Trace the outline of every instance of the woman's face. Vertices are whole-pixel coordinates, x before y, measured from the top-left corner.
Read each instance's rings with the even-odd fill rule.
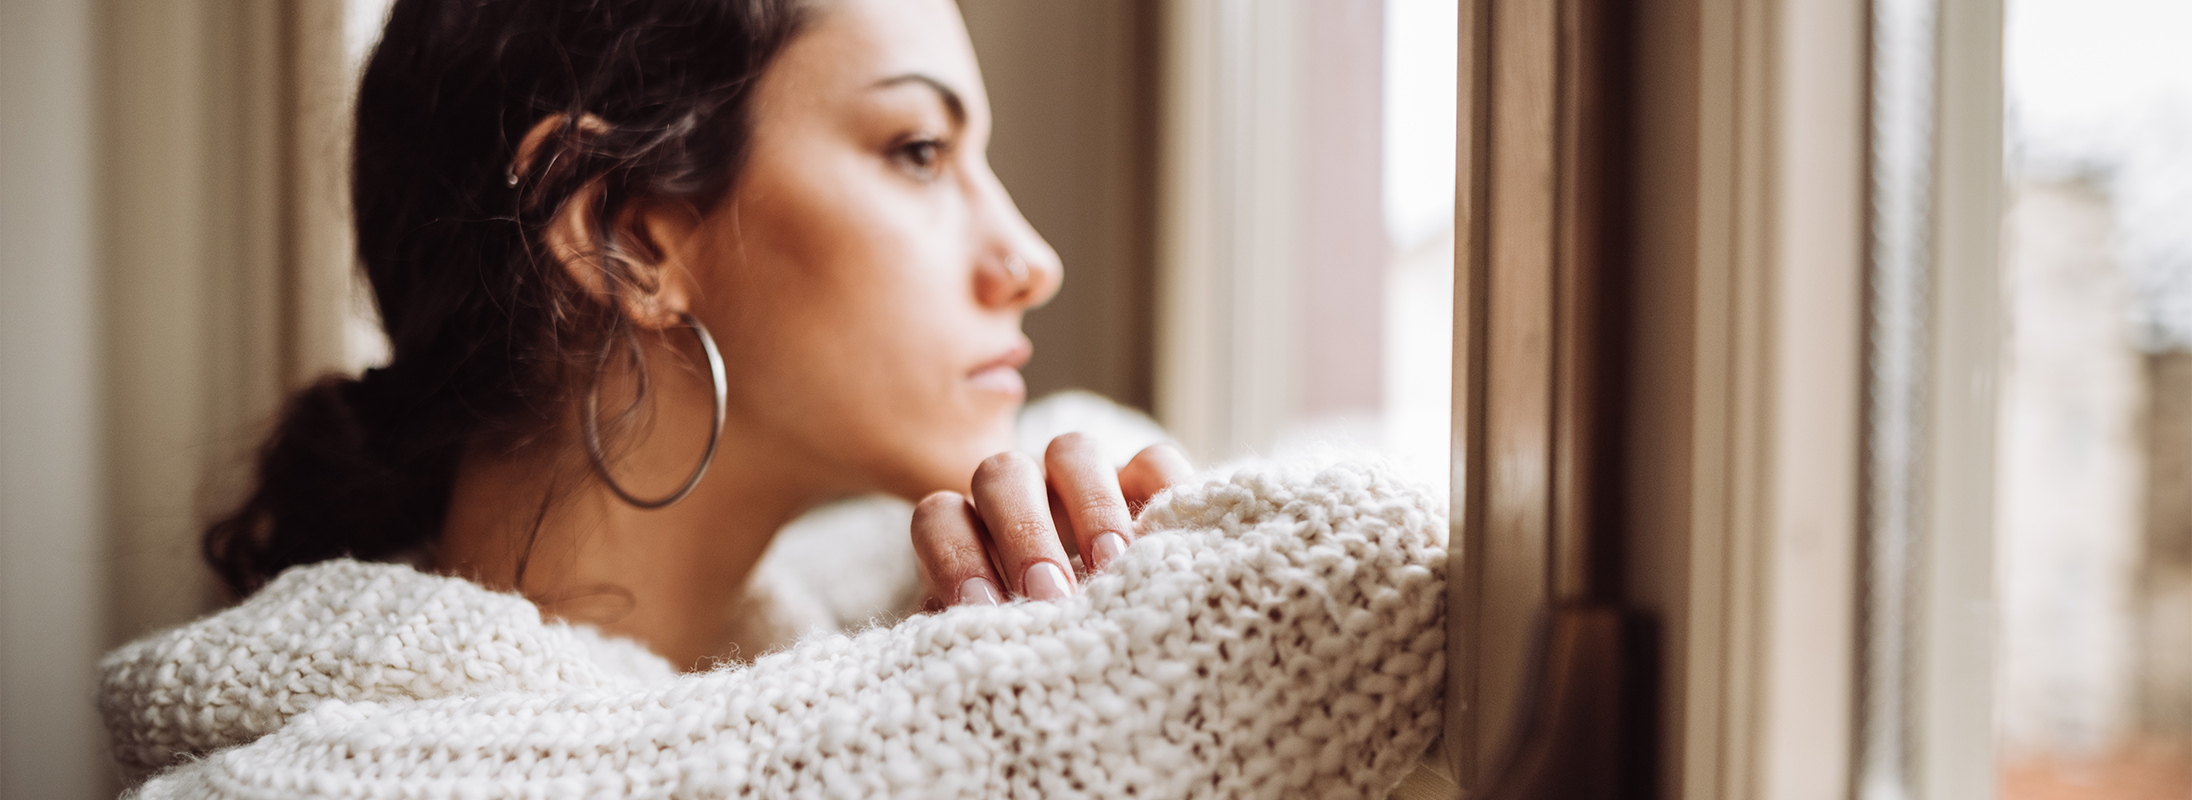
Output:
[[[882,490],[909,497],[944,488],[964,488],[979,461],[1011,446],[1014,417],[1026,394],[1018,370],[1032,353],[1020,326],[1023,312],[1050,299],[1062,277],[1056,254],[1022,217],[985,161],[991,113],[965,28],[953,0],[839,0],[820,9],[805,31],[781,52],[755,90],[750,153],[731,195],[700,221],[679,259],[692,274],[692,311],[714,331],[731,377],[726,448],[750,448],[809,463],[785,466],[845,478],[838,491]]]

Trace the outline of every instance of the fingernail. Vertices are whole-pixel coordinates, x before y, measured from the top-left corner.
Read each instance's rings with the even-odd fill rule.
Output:
[[[1116,533],[1105,533],[1096,538],[1091,547],[1093,558],[1095,562],[1093,568],[1099,570],[1103,569],[1125,549],[1126,543],[1122,536]]]
[[[1070,592],[1070,586],[1062,570],[1055,564],[1046,560],[1036,562],[1027,569],[1024,580],[1027,597],[1038,600],[1056,600],[1066,598]]]
[[[985,578],[977,576],[966,579],[960,586],[956,605],[1000,605],[1001,596],[994,584]]]

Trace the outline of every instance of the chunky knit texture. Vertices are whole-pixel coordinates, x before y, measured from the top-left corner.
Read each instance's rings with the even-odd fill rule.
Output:
[[[750,664],[679,677],[632,645],[541,620],[525,600],[399,566],[333,562],[294,569],[239,607],[126,647],[106,659],[102,704],[120,761],[138,771],[180,762],[140,788],[140,797],[866,796],[1359,797],[1380,795],[1412,767],[1438,729],[1443,681],[1444,514],[1430,493],[1404,486],[1378,468],[1340,465],[1315,472],[1268,466],[1190,482],[1161,496],[1138,520],[1141,538],[1071,599],[954,609],[851,635],[821,634]]]
[[[733,609],[739,625],[729,632],[729,656],[742,661],[788,646],[802,636],[821,631],[848,631],[896,621],[918,611],[922,596],[916,556],[909,533],[913,504],[895,497],[877,495],[842,501],[810,511],[780,530],[748,578],[745,594]],[[1085,391],[1069,390],[1027,404],[1017,420],[1014,449],[1040,462],[1052,439],[1076,431],[1094,438],[1105,461],[1121,469],[1144,447],[1169,440],[1165,431],[1141,413]]]

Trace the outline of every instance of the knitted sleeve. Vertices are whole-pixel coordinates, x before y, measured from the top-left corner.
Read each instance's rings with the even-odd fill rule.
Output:
[[[537,608],[519,596],[490,592],[463,580],[422,574],[405,566],[336,560],[288,571],[241,606],[129,644],[103,658],[100,704],[116,761],[133,780],[192,755],[256,740],[324,701],[402,702],[462,694],[557,691],[583,687],[634,687],[672,677],[670,666],[627,640],[607,638],[588,627],[542,623]]]
[[[749,665],[635,687],[572,685],[554,692],[502,691],[404,702],[326,700],[297,715],[271,734],[165,772],[140,789],[140,797],[464,796],[801,797],[930,796],[1157,797],[1365,797],[1386,791],[1411,767],[1438,730],[1443,682],[1444,515],[1433,498],[1374,468],[1344,466],[1312,474],[1265,468],[1171,491],[1142,513],[1140,539],[1073,598],[955,609],[856,634],[819,636]]]

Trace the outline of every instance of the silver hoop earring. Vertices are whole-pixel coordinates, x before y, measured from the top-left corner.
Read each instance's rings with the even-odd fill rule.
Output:
[[[698,465],[681,487],[672,494],[660,498],[645,499],[634,496],[618,484],[611,475],[599,434],[598,415],[599,386],[601,369],[597,368],[595,378],[586,398],[583,420],[585,440],[591,462],[604,484],[624,502],[640,509],[656,509],[671,505],[685,498],[695,489],[709,467],[716,453],[725,422],[727,393],[726,371],[716,344],[707,328],[690,314],[680,313],[680,319],[697,334],[708,360],[713,394],[713,420],[706,449]],[[605,366],[608,353],[605,349],[602,359]]]

